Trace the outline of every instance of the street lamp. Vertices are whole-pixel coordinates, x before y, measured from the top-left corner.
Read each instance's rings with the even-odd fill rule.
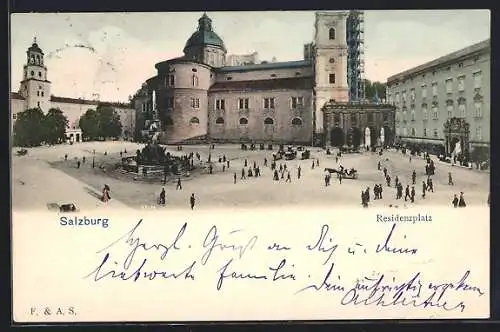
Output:
[[[92,168],[95,168],[95,149],[93,152],[93,155]]]

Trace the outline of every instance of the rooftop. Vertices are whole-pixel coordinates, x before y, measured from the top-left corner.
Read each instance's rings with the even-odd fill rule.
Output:
[[[129,103],[111,102],[103,101],[72,98],[65,97],[51,96],[50,100],[52,102],[69,103],[74,104],[93,105],[97,106],[98,105],[104,105],[116,107],[121,108],[129,108],[131,107]]]
[[[488,39],[469,46],[454,52],[448,54],[431,61],[418,66],[388,77],[387,82],[389,82],[403,79],[408,76],[414,74],[427,70],[431,68],[439,66],[444,64],[470,55],[482,51],[487,50],[490,46],[490,39]]]
[[[230,66],[222,67],[217,70],[220,72],[238,72],[259,70],[274,69],[298,68],[308,66],[312,66],[312,62],[305,60],[298,61],[277,62],[273,63],[265,63],[249,65],[237,66]]]
[[[313,78],[309,77],[299,77],[297,78],[292,78],[270,79],[262,80],[240,81],[225,81],[216,83],[210,88],[209,92],[224,91],[258,90],[282,90],[280,89],[297,90],[312,89],[314,84]]]

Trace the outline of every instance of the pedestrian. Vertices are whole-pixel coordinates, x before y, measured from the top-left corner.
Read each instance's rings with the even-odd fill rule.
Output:
[[[379,190],[378,188],[379,194],[379,199],[383,199],[382,192],[383,194],[383,189],[382,184],[379,184],[378,186]]]
[[[267,158],[264,158],[264,166],[267,166]]]
[[[369,187],[367,187],[365,192],[366,202],[369,203],[370,201],[370,192]]]
[[[459,203],[458,202],[458,207],[466,207],[466,205],[465,200],[463,195],[465,194],[462,192],[460,192]]]
[[[69,154],[65,154],[64,158],[65,160],[66,161],[67,161],[68,155]]]
[[[245,170],[246,169],[242,168],[241,173],[241,177],[242,181],[244,179],[246,179]]]
[[[384,177],[387,177],[387,169],[385,166],[383,170],[384,174]]]
[[[121,152],[120,150],[120,156],[122,159],[123,154],[122,150]]]
[[[211,163],[209,166],[209,174],[213,174],[213,166]]]
[[[161,205],[165,205],[166,203],[166,195],[165,188],[162,188],[162,190],[159,196],[159,204]]]
[[[301,168],[299,164],[297,172],[298,171],[297,175],[299,180],[301,176]]]
[[[325,186],[328,186],[329,185],[329,181],[328,174],[325,174],[324,180],[325,184]]]
[[[374,200],[377,200],[378,198],[378,184],[375,184],[374,189],[373,187],[374,195]]]
[[[192,193],[190,199],[190,204],[191,210],[193,210],[195,205],[196,200],[195,197],[194,193]]]
[[[179,177],[177,182],[176,189],[177,190],[182,190],[182,187],[181,178]]]
[[[342,184],[342,180],[343,174],[341,173],[336,173],[338,174],[339,184]]]
[[[427,180],[427,183],[428,191],[434,192],[433,187],[433,182],[431,177],[429,176]]]
[[[227,160],[225,155],[223,155],[223,161],[225,164]]]
[[[411,197],[410,195],[411,201],[411,203],[414,203],[415,199],[415,188],[413,185],[411,191]]]
[[[222,170],[224,173],[225,171],[226,165],[224,164],[223,163]]]
[[[257,166],[255,161],[254,160],[253,167],[255,170]]]
[[[248,166],[248,162],[246,158],[244,161],[244,167],[247,167]]]
[[[381,164],[379,160],[378,162],[377,169],[380,170],[381,168]]]
[[[399,182],[399,179],[397,175],[395,178],[395,186],[398,186]]]
[[[448,174],[448,185],[452,185],[452,186],[454,185],[452,175],[450,171]]]
[[[227,161],[227,166],[228,170],[230,166],[230,162],[228,159]]]
[[[386,177],[387,186],[390,187],[391,187],[391,178],[388,174]]]
[[[77,168],[79,169],[81,165],[81,162],[79,161],[77,161]]]
[[[425,181],[422,181],[422,198],[425,198],[426,193],[427,189],[427,185],[426,185]]]
[[[454,194],[454,197],[452,201],[453,207],[456,208],[458,207],[459,200],[456,194]]]
[[[416,172],[417,171],[413,170],[412,177],[412,184],[415,185],[416,183]]]
[[[315,165],[314,161],[312,161],[312,165],[311,169],[314,169]]]
[[[86,158],[84,155],[82,158],[82,162],[85,163],[86,162]]]
[[[236,172],[234,172],[234,177],[233,175],[234,180],[234,184],[236,184],[237,176]]]
[[[316,159],[316,166],[319,167],[319,159]]]
[[[275,181],[279,181],[278,170],[275,169],[274,171],[273,180]]]
[[[407,201],[407,198],[410,197],[410,189],[408,184],[405,190],[405,201]]]

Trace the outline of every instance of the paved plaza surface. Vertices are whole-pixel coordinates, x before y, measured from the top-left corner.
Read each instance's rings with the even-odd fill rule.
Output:
[[[121,151],[127,150],[127,155],[133,156],[138,148],[142,149],[145,145],[128,142],[90,142],[71,145],[31,148],[26,156],[17,156],[13,148],[12,180],[13,210],[47,210],[47,204],[54,203],[60,204],[73,203],[81,210],[114,208],[123,209],[144,209],[157,208],[158,195],[164,186],[166,193],[166,207],[189,209],[189,198],[192,192],[197,197],[196,208],[243,207],[247,208],[272,206],[283,208],[289,205],[303,205],[312,208],[316,205],[329,206],[355,206],[361,208],[361,191],[369,187],[372,199],[368,207],[408,206],[450,206],[454,195],[463,191],[467,205],[486,205],[490,186],[490,173],[483,171],[473,170],[441,163],[435,159],[436,173],[433,177],[434,193],[430,192],[422,199],[422,181],[427,178],[424,173],[425,159],[416,156],[410,161],[408,156],[396,151],[385,151],[383,156],[370,152],[343,155],[336,164],[335,154],[327,155],[323,149],[311,148],[311,160],[277,161],[277,165],[286,164],[291,171],[292,183],[285,183],[286,177],[279,181],[273,181],[270,165],[274,151],[242,151],[239,145],[216,145],[211,152],[208,145],[183,146],[183,152],[177,152],[174,145],[166,148],[173,154],[200,153],[202,161],[206,162],[210,152],[214,166],[213,174],[194,171],[191,177],[182,179],[182,190],[176,190],[176,182],[174,178],[165,185],[159,180],[155,183],[141,181],[141,175],[122,175],[116,171],[104,171],[98,166],[119,163]],[[404,187],[411,182],[411,173],[415,168],[417,175],[415,204],[395,199],[394,177],[398,176]],[[333,173],[331,185],[326,187],[324,181],[324,167],[336,168],[340,166],[358,169],[359,176],[356,180],[344,179],[340,185]],[[245,158],[250,168],[255,161],[261,168],[261,177],[252,177],[240,180]],[[111,189],[111,201],[106,204],[97,199],[106,183]],[[382,171],[376,170],[379,159],[391,177],[392,187],[387,187]],[[378,183],[383,185],[383,200],[373,200],[373,186]],[[223,154],[230,160],[230,168],[223,172],[221,163],[216,162]],[[451,170],[456,185],[448,186],[448,174]],[[76,169],[76,160],[86,156],[86,162]],[[311,168],[313,159],[319,159],[319,167]],[[302,171],[301,179],[297,179],[297,169],[300,164]],[[92,168],[93,149],[96,167]],[[264,158],[268,158],[268,166],[264,167]],[[236,171],[237,181],[234,185],[233,176]],[[63,160],[66,153],[69,160]]]

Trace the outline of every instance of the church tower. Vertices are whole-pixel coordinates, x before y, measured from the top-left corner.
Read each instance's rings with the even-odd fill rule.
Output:
[[[35,37],[32,45],[27,49],[27,59],[26,63],[23,67],[24,72],[23,75],[23,80],[21,81],[19,93],[26,99],[25,109],[35,108],[39,108],[46,113],[50,107],[50,92],[51,82],[47,80],[47,69],[44,64],[44,54],[38,45]]]
[[[315,86],[314,133],[321,136],[323,133],[323,115],[321,110],[325,103],[331,100],[338,102],[349,102],[347,74],[347,53],[348,49],[346,37],[346,23],[349,12],[345,11],[336,11],[334,12],[316,12],[315,25],[315,36],[314,40],[315,48],[314,60],[315,80]]]

